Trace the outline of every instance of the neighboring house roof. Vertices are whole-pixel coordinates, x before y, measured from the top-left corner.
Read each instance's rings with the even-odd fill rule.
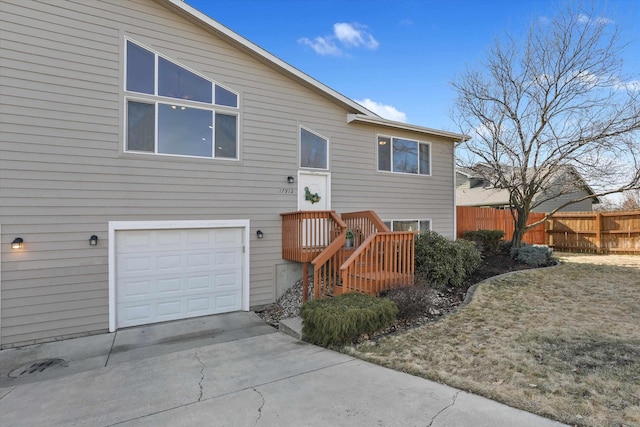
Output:
[[[206,15],[181,0],[154,0],[163,4],[190,20],[194,21],[207,30],[235,45],[262,62],[283,72],[294,78],[313,90],[346,107],[352,112],[348,117],[348,123],[355,121],[399,129],[409,130],[430,135],[445,137],[457,141],[462,141],[470,139],[467,135],[433,129],[389,120],[382,118],[353,100],[332,89],[248,40]]]
[[[457,168],[455,172],[465,176],[467,180],[473,179],[475,185],[468,187],[462,186],[460,182],[456,182],[456,205],[461,206],[504,206],[509,205],[509,191],[505,189],[493,187],[490,183],[482,178],[482,173],[478,171],[487,166],[482,165],[477,165],[471,168]],[[580,183],[574,187],[577,189],[582,189],[591,195],[596,195],[593,190],[577,171],[570,165],[559,170],[554,181],[562,179],[568,174],[573,175],[572,182],[578,181]],[[593,203],[600,203],[600,200],[595,196],[593,196]]]

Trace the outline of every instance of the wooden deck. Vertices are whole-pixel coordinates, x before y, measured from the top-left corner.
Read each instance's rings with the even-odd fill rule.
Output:
[[[391,232],[373,211],[368,211],[348,213],[338,216],[335,211],[302,211],[282,214],[283,222],[282,258],[303,263],[303,296],[307,295],[309,264],[313,265],[314,283],[314,299],[348,292],[361,292],[375,295],[385,290],[414,284],[414,232]],[[345,248],[347,230],[351,230],[354,235],[355,248]]]

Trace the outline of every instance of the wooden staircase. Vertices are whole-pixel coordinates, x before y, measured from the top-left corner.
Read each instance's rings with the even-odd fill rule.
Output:
[[[414,282],[414,232],[391,232],[373,211],[346,213],[339,216],[333,211],[302,211],[282,214],[283,220],[283,258],[303,263],[303,299],[307,294],[310,263],[313,267],[314,299],[350,292],[359,292],[377,295],[382,291],[402,286],[411,286]],[[352,248],[345,248],[347,230],[353,230],[356,245]]]

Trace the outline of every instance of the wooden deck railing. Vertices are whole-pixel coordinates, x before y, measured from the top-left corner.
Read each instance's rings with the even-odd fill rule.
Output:
[[[309,264],[313,265],[314,299],[347,292],[359,292],[375,294],[385,290],[401,286],[413,285],[414,279],[414,232],[391,232],[374,212],[366,211],[343,214],[344,221],[333,211],[301,211],[283,214],[282,255],[284,259],[303,263],[303,301],[307,298],[309,281]],[[354,232],[356,249],[345,249],[346,233],[349,228]]]
[[[282,220],[282,257],[287,260],[299,262],[310,262],[329,246],[343,231],[346,232],[346,225],[342,219],[337,215],[335,211],[299,211],[297,212],[285,213],[281,214]]]
[[[346,240],[346,230],[343,230],[329,246],[312,261],[314,277],[314,299],[321,298],[334,294],[335,289],[339,283],[340,277],[340,267],[344,259],[344,247]]]
[[[398,287],[414,285],[414,232],[379,232],[369,236],[355,252],[345,262],[340,269],[341,286],[334,289],[335,294],[350,292],[361,292],[375,295],[382,291]]]

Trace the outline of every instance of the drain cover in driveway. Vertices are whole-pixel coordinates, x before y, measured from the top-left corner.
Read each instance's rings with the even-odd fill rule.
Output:
[[[46,370],[62,366],[64,366],[64,359],[44,359],[33,362],[31,362],[11,371],[8,376],[12,378],[20,378],[24,377],[38,374],[43,372]]]

